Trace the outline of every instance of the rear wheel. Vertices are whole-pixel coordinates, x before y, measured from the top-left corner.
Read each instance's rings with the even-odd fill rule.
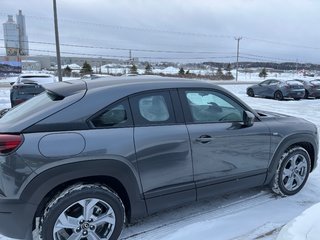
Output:
[[[297,193],[302,189],[306,182],[308,178],[311,166],[311,161],[310,157],[308,153],[304,148],[298,146],[290,149],[281,156],[278,167],[273,180],[272,186],[272,190],[276,193],[282,196],[293,195]]]
[[[254,97],[255,95],[253,89],[249,88],[247,91],[247,95],[251,97]]]
[[[41,239],[48,240],[65,240],[70,239],[89,240],[93,239],[98,240],[114,240],[118,239],[124,224],[124,207],[119,197],[112,190],[100,185],[88,184],[86,185],[75,185],[70,187],[51,200],[47,206],[40,221],[40,233]]]
[[[274,95],[274,99],[279,100],[283,100],[283,95],[281,91],[276,91]]]

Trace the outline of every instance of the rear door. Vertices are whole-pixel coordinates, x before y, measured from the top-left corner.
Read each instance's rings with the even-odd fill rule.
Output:
[[[263,96],[264,97],[268,95],[269,85],[271,81],[270,80],[266,80],[266,81],[261,82],[255,90],[255,94],[261,96]]]
[[[129,98],[135,126],[134,129],[134,137],[137,163],[140,175],[142,186],[146,200],[149,213],[183,203],[195,200],[195,187],[193,179],[193,167],[188,132],[182,118],[183,114],[180,108],[178,95],[175,90],[163,90],[142,93]]]
[[[225,183],[236,180],[234,187],[237,189],[263,184],[270,157],[270,132],[268,127],[257,119],[253,126],[247,127],[243,126],[243,113],[246,109],[236,100],[222,92],[210,89],[187,89],[179,91],[186,116],[187,126],[190,137],[194,167],[195,180],[198,192],[197,195],[200,198],[211,195],[230,187],[230,183],[224,187],[216,188],[216,184],[221,183]]]

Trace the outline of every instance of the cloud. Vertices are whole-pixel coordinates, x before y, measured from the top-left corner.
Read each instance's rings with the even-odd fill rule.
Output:
[[[194,51],[217,51],[224,52],[224,55],[198,55],[199,57],[220,56],[235,55],[236,47],[236,42],[233,37],[238,36],[248,37],[241,40],[240,52],[273,57],[275,61],[279,58],[320,63],[318,57],[320,49],[316,49],[320,38],[318,27],[320,20],[320,1],[312,0],[228,0],[224,1],[218,0],[95,0],[88,1],[70,0],[57,0],[61,43],[69,43],[81,45],[89,45],[105,47],[135,48],[161,50]],[[0,17],[1,23],[6,20],[6,14],[15,14],[19,8],[23,10],[27,20],[27,29],[30,40],[54,42],[52,1],[30,0],[2,0],[2,5]],[[84,53],[119,55],[127,54],[127,51],[118,51],[103,49],[93,49],[62,47],[63,50]],[[139,52],[132,52],[139,57],[147,56],[151,57],[172,58],[192,58],[195,54],[178,54]],[[50,46],[31,44],[34,48],[42,49],[51,48]],[[266,41],[257,41],[258,38]],[[305,48],[296,46],[306,46]]]

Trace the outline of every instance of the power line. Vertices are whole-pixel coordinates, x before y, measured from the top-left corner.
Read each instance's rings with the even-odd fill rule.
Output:
[[[318,47],[314,47],[302,45],[291,43],[287,43],[278,41],[262,39],[258,38],[246,37],[243,38],[248,40],[262,42],[275,45],[290,46],[290,47],[301,48],[313,50],[320,50],[320,48]]]
[[[231,59],[235,57],[236,56],[230,56],[202,57],[166,57],[148,56],[138,56],[139,59],[150,59],[169,60],[199,60],[218,59]],[[113,55],[99,54],[85,53],[77,52],[61,51],[61,54],[72,55],[83,56],[100,57],[111,58],[128,59],[128,56],[126,55]],[[46,53],[54,53],[56,52],[52,50],[34,49],[28,49],[31,51]],[[0,46],[0,48],[5,48],[4,46]]]
[[[233,39],[233,36],[229,35],[215,34],[200,33],[192,32],[174,31],[161,29],[151,28],[146,28],[127,26],[106,24],[98,23],[83,21],[76,21],[71,19],[61,18],[60,17],[59,21],[64,22],[68,22],[74,24],[79,24],[83,25],[83,24],[105,28],[111,28],[117,30],[130,30],[134,31],[153,32],[178,35],[198,37],[215,38],[226,38]],[[320,50],[320,48],[311,46],[301,45],[293,43],[289,43],[272,40],[252,37],[247,36],[243,36],[243,40],[244,39],[251,41],[256,41],[276,45],[288,46],[296,48],[302,48],[312,50]],[[26,15],[27,18],[39,19],[49,21],[53,21],[53,19],[49,17],[39,16]],[[7,16],[9,13],[0,12],[0,15]]]
[[[169,50],[164,50],[146,49],[128,48],[114,47],[110,47],[94,46],[90,45],[70,44],[63,43],[59,44],[62,46],[73,47],[83,48],[100,49],[109,50],[124,51],[128,51],[145,52],[162,53],[166,53],[185,54],[232,54],[232,52],[226,52],[206,51],[189,51]],[[35,41],[21,41],[23,42],[27,42],[37,44],[50,45],[54,45],[56,44],[51,42]],[[13,42],[20,42],[17,40],[8,40],[6,41]],[[0,40],[5,40],[4,38],[0,38]]]
[[[226,35],[215,34],[197,33],[193,32],[175,31],[167,30],[152,28],[145,28],[128,26],[120,25],[115,25],[98,23],[83,21],[77,21],[70,19],[63,18],[59,18],[60,23],[61,22],[67,22],[75,24],[79,24],[83,25],[83,24],[100,27],[105,28],[110,28],[118,30],[131,30],[136,31],[151,32],[155,32],[169,34],[180,35],[187,36],[185,35],[196,37],[217,38],[232,38],[232,36]],[[53,21],[53,19],[49,17],[27,15],[26,15],[24,16],[28,18],[40,19],[49,21]],[[0,15],[8,15],[8,13],[0,12]]]

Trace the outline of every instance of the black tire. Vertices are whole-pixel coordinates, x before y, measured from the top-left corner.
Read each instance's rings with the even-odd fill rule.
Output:
[[[247,91],[247,95],[251,97],[254,97],[255,96],[254,92],[252,88],[249,88]]]
[[[294,100],[298,101],[302,99],[300,98],[294,98]]]
[[[283,95],[281,91],[276,91],[274,94],[274,98],[275,100],[279,100],[279,101],[283,100]]]
[[[102,239],[115,240],[119,237],[124,226],[125,214],[124,207],[121,200],[116,193],[104,186],[96,184],[90,184],[82,185],[78,184],[68,188],[52,199],[48,204],[40,220],[39,229],[40,239],[47,240],[59,240],[68,239],[71,235],[84,236],[97,236]],[[98,218],[103,218],[109,219],[107,220],[111,222],[98,222]],[[67,224],[61,223],[65,216],[67,216]],[[86,215],[88,219],[84,219],[86,214],[84,212],[91,213]],[[60,230],[55,229],[58,225]],[[95,240],[100,238],[91,238]],[[82,222],[78,222],[81,218]]]
[[[310,172],[311,164],[311,160],[309,155],[307,151],[301,147],[297,146],[290,149],[284,153],[281,157],[279,161],[278,167],[272,182],[272,190],[277,194],[283,196],[288,196],[293,195],[299,192],[304,186],[308,178]]]
[[[309,98],[309,93],[306,89],[304,98],[307,99]]]

